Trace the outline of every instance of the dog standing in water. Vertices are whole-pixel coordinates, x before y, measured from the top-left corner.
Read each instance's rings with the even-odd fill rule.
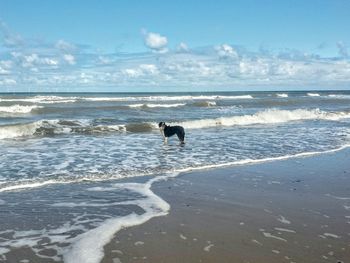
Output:
[[[176,134],[181,144],[183,144],[185,143],[184,138],[185,140],[185,132],[183,127],[181,126],[169,126],[164,123],[166,122],[161,122],[158,124],[161,134],[163,135],[164,141],[166,144],[169,136],[170,137]]]

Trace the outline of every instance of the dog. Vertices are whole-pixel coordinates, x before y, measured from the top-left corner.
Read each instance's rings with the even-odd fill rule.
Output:
[[[168,137],[170,137],[176,134],[181,144],[185,144],[185,140],[184,142],[185,136],[185,131],[183,127],[181,126],[169,126],[164,123],[166,122],[160,122],[158,125],[161,133],[164,139],[164,142],[167,143]]]

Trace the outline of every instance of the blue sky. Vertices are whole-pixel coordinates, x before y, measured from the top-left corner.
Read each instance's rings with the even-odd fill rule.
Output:
[[[303,1],[299,0],[289,1],[225,1],[221,0],[211,1],[144,1],[128,0],[93,1],[63,0],[59,1],[19,0],[0,0],[0,91],[36,90],[41,91],[71,90],[78,91],[130,91],[197,90],[292,89],[321,89],[348,88],[350,83],[350,31],[350,2],[337,0]]]

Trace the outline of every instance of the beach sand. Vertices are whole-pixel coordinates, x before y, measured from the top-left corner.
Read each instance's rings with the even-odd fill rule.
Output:
[[[260,263],[265,262],[350,262],[350,150],[346,149],[338,152],[303,158],[296,158],[259,164],[201,171],[186,173],[168,181],[154,184],[152,190],[172,205],[168,216],[154,218],[142,225],[122,230],[115,237],[105,248],[105,256],[102,262],[124,263],[131,262],[252,262]]]

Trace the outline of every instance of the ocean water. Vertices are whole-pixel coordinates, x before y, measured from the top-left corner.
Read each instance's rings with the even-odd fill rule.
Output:
[[[17,248],[24,247],[29,249],[33,255],[54,262],[99,262],[103,256],[103,246],[123,227],[140,224],[155,216],[160,216],[168,213],[170,206],[151,191],[151,186],[155,181],[164,180],[185,171],[246,164],[335,151],[350,146],[350,91],[306,91],[302,92],[236,92],[214,93],[130,93],[26,94],[0,94],[0,250],[1,260],[6,260],[6,255]],[[171,125],[182,125],[186,132],[185,145],[180,145],[176,136],[169,139],[168,144],[164,144],[157,125],[161,120]]]

